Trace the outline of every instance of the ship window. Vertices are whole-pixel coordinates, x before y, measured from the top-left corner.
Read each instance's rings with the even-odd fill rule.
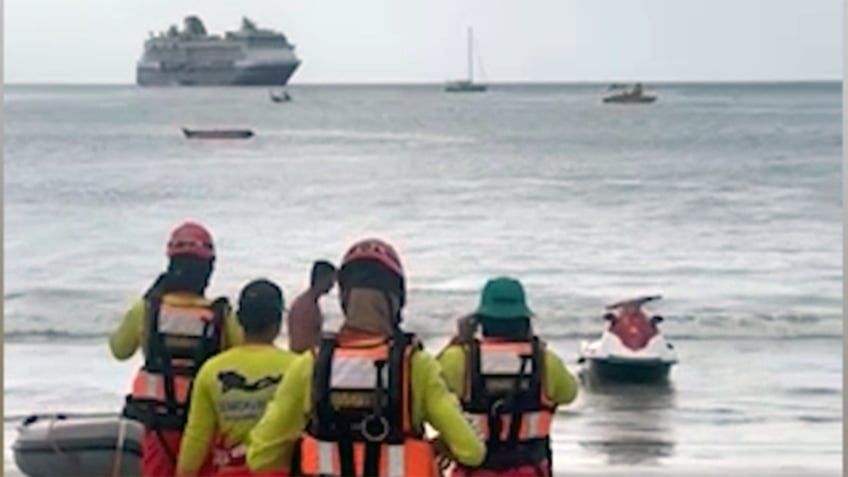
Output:
[[[278,37],[261,38],[253,37],[255,38],[250,38],[248,42],[250,46],[283,46],[287,43],[282,38]]]

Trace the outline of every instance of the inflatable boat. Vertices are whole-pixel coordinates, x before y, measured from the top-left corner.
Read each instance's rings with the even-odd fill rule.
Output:
[[[15,463],[22,473],[29,477],[140,477],[143,427],[139,422],[122,418],[119,414],[55,415],[34,415],[26,418],[18,428],[18,436],[12,447]]]

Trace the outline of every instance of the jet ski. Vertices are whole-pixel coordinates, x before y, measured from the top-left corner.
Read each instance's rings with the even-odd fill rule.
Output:
[[[607,327],[597,341],[581,341],[578,362],[582,365],[581,376],[597,382],[660,383],[668,381],[671,368],[678,362],[676,351],[658,329],[658,324],[663,321],[663,317],[655,315],[649,318],[643,310],[643,305],[661,299],[660,295],[652,295],[621,301],[607,306],[604,318],[607,322]]]
[[[22,473],[29,477],[73,477],[96,476],[135,477],[140,475],[143,428],[142,423],[124,418],[117,414],[72,415],[57,414],[53,415],[35,415],[27,417],[18,428],[18,435],[12,447],[15,464]]]

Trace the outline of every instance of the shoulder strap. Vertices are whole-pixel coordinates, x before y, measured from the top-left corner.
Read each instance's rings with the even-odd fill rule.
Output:
[[[332,433],[334,416],[330,399],[330,378],[333,356],[337,343],[337,337],[333,334],[325,334],[321,339],[313,369],[312,398],[315,404],[310,425],[315,436],[324,436]]]
[[[223,347],[223,341],[225,326],[225,321],[229,314],[231,307],[228,299],[222,296],[213,301],[209,307],[213,314],[213,318],[211,322],[211,335],[207,337],[207,330],[204,330],[204,342],[208,348],[206,350],[207,354],[206,359],[212,355],[219,353]]]
[[[475,338],[468,343],[468,350],[466,368],[470,378],[468,381],[470,384],[470,388],[467,392],[469,398],[470,404],[480,409],[478,410],[488,409],[490,398],[487,391],[481,369],[481,345],[479,340]]]
[[[165,344],[163,335],[159,331],[159,323],[162,298],[161,292],[152,292],[147,300],[148,334],[148,344],[145,367],[147,371],[162,375],[165,394],[165,404],[169,415],[177,415],[177,404],[173,370],[170,353]]]
[[[546,392],[542,385],[545,371],[545,346],[537,336],[533,335],[531,342],[531,352],[532,374],[530,380],[529,390],[530,394],[536,401],[533,406],[541,407],[542,403],[542,393]]]
[[[145,296],[145,322],[147,328],[146,339],[145,369],[152,371],[157,371],[161,370],[163,357],[167,352],[164,345],[164,340],[159,331],[159,323],[162,295],[157,291],[149,291]]]
[[[387,407],[384,412],[389,422],[390,431],[387,437],[388,442],[396,444],[402,443],[405,437],[405,409],[403,400],[404,392],[403,385],[407,382],[406,375],[410,371],[407,367],[406,353],[410,347],[423,347],[413,333],[397,333],[390,343],[388,362],[389,367],[388,398]]]

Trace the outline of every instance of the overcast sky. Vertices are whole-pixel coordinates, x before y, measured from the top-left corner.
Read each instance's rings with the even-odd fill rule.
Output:
[[[842,0],[183,0],[4,0],[4,69],[6,83],[133,83],[135,64],[149,31],[163,30],[192,13],[200,15],[209,31],[238,28],[242,14],[251,18],[261,26],[282,30],[290,39],[303,63],[291,83],[392,82],[438,82],[465,74],[465,27],[473,25],[486,81],[703,81],[841,79],[842,74]]]

